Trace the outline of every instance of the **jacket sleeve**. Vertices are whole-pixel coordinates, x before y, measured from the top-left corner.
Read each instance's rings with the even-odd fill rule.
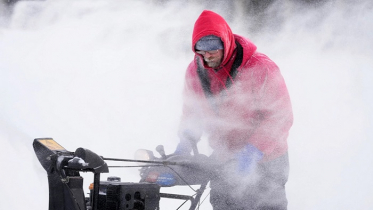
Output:
[[[253,120],[256,125],[249,138],[248,142],[256,147],[264,153],[264,157],[266,160],[275,158],[287,152],[287,139],[290,128],[293,122],[293,116],[290,98],[285,82],[276,64],[270,60],[265,56],[263,54],[255,68],[257,70],[253,72],[255,84],[254,85],[257,97],[253,119]]]
[[[202,134],[203,130],[203,120],[201,108],[201,97],[199,88],[200,84],[196,73],[196,66],[193,61],[188,67],[185,76],[183,95],[182,117],[180,122],[178,134],[180,138],[180,141],[191,139],[198,142]]]

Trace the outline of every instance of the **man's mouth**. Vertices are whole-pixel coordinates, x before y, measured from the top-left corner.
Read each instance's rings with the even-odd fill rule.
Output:
[[[214,59],[210,59],[204,58],[205,62],[208,62],[209,63],[214,61]]]

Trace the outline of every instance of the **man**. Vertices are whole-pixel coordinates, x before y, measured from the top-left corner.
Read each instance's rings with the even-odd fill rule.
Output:
[[[249,40],[241,36],[233,34],[229,26],[221,16],[211,11],[204,10],[195,23],[192,40],[192,49],[195,54],[194,60],[189,64],[186,73],[184,93],[183,112],[179,133],[180,142],[175,152],[177,154],[186,154],[191,152],[193,143],[199,140],[204,131],[208,136],[209,144],[213,150],[212,158],[224,166],[221,173],[211,178],[210,202],[215,210],[228,209],[287,209],[285,190],[288,174],[287,138],[293,119],[290,98],[283,78],[276,64],[263,54],[256,51],[256,46]]]

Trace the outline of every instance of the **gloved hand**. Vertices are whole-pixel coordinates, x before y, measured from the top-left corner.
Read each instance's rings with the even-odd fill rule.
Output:
[[[190,154],[192,150],[192,146],[190,141],[185,139],[181,139],[179,144],[178,144],[176,149],[174,153],[172,154],[179,155],[186,155]]]
[[[239,152],[236,157],[237,159],[238,164],[237,167],[239,173],[249,174],[250,173],[255,169],[258,163],[263,157],[263,153],[258,149],[254,146],[250,144],[247,144],[244,148],[244,149]]]
[[[192,144],[197,144],[199,136],[194,133],[193,131],[186,129],[179,133],[180,141],[174,153],[176,155],[186,155],[190,154],[193,149],[193,146],[197,146]]]

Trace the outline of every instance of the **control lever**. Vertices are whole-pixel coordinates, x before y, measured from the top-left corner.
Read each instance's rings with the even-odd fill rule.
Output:
[[[160,154],[163,159],[166,159],[167,158],[164,150],[164,146],[163,145],[159,145],[156,147],[156,151]]]

